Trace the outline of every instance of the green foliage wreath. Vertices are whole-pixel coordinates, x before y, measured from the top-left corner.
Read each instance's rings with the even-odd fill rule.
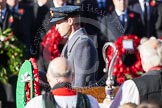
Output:
[[[25,47],[26,46],[19,41],[17,39],[13,34],[12,30],[9,28],[7,28],[7,29],[3,31],[0,28],[0,81],[4,83],[6,83],[10,77],[15,76],[13,75],[18,75],[18,72],[20,67],[24,60],[24,52],[23,54]]]

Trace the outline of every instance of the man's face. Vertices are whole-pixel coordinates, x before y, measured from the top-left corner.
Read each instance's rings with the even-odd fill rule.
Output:
[[[11,6],[12,7],[16,6],[18,4],[18,0],[7,0],[7,4]]]
[[[0,10],[4,9],[6,5],[6,0],[0,0]]]
[[[36,1],[42,4],[46,4],[48,0],[38,0]]]
[[[58,5],[63,6],[64,2],[65,4],[67,0],[53,0],[56,1]]]
[[[60,34],[61,36],[66,37],[64,36],[69,36],[71,31],[71,26],[68,22],[68,20],[63,20],[56,22],[56,28]]]
[[[127,8],[128,4],[128,0],[113,0],[113,1],[115,8],[116,9],[122,12],[123,11]]]

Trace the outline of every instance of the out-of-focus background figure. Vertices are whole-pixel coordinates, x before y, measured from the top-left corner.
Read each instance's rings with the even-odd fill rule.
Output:
[[[103,17],[103,19],[101,21],[100,27],[101,33],[103,37],[100,38],[104,38],[105,36],[105,41],[109,41],[114,42],[119,36],[128,34],[132,34],[136,35],[140,37],[145,36],[141,33],[143,32],[142,30],[143,28],[142,21],[139,14],[134,12],[130,10],[129,11],[128,5],[129,1],[127,0],[113,0],[114,8],[114,10],[110,13]]]
[[[158,2],[158,0],[155,2],[152,0],[129,0],[129,9],[140,14],[142,21],[144,25],[144,36],[150,37],[151,36],[156,36],[160,37],[162,34],[157,33],[156,29],[157,30],[162,28],[157,27],[155,27],[159,25],[160,24],[161,26],[161,19],[157,19],[161,17],[160,15],[159,17],[159,11],[162,11],[157,8],[162,7],[160,6],[161,2],[160,0]]]

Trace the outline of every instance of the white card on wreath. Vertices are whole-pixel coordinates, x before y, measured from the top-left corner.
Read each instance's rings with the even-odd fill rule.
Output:
[[[134,49],[133,44],[133,40],[131,39],[127,39],[129,40],[123,40],[122,45],[123,43],[123,48],[129,50],[133,50]]]

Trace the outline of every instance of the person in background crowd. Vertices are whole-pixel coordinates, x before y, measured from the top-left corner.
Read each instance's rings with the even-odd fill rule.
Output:
[[[14,33],[14,34],[18,39],[19,40],[23,43],[24,43],[26,47],[25,54],[25,58],[27,59],[31,57],[30,50],[31,43],[32,37],[32,28],[34,24],[34,19],[32,11],[32,9],[28,4],[21,2],[18,0],[7,0],[7,6],[9,9],[13,17],[14,17],[13,22],[11,28],[13,29]],[[8,26],[10,22],[11,23],[10,21],[8,24]],[[11,16],[10,17],[11,19]]]
[[[8,83],[4,84],[4,83],[0,81],[0,90],[1,88],[0,96],[0,100],[1,104],[0,107],[6,108],[9,107],[15,108],[13,106],[15,100],[14,99],[13,93],[12,89],[13,91],[12,85]],[[0,0],[0,30],[4,31],[6,28],[7,30],[7,28],[12,26],[13,25],[9,23],[8,20],[11,15],[12,15],[9,9],[7,3],[6,5],[6,0]]]
[[[57,108],[55,107],[64,108],[99,108],[99,106],[97,100],[93,97],[92,96],[79,93],[75,92],[77,91],[72,90],[71,84],[73,80],[73,74],[70,63],[68,60],[63,57],[59,57],[54,59],[50,62],[46,76],[49,84],[51,88],[51,92],[47,93],[43,95],[38,96],[29,101],[25,107],[26,108]]]
[[[34,37],[35,35],[38,39],[38,37],[42,40],[47,31],[52,27],[52,24],[50,22],[50,8],[53,7],[60,7],[66,5],[66,0],[35,0],[33,5],[33,9],[35,18],[35,25],[34,29],[33,33],[34,31]]]
[[[160,4],[159,2],[158,9],[158,18],[155,26],[156,28],[157,37],[160,38],[162,38],[162,0]]]
[[[110,41],[114,42],[119,36],[129,34],[133,34],[138,36],[141,37],[143,36],[142,31],[143,33],[142,28],[143,28],[142,21],[139,14],[136,13],[129,10],[128,7],[128,0],[113,0],[114,8],[115,8],[113,12],[108,14],[102,18],[100,27],[101,31],[101,35],[104,36],[100,38],[104,38],[105,36],[105,41]]]
[[[161,23],[161,17],[159,17],[159,11],[161,15],[161,10],[158,9],[160,4],[161,4],[161,1],[159,0],[160,1],[156,0],[157,1],[149,0],[129,0],[129,8],[130,10],[135,12],[139,14],[140,14],[142,21],[142,22],[144,26],[144,36],[150,37],[153,36],[158,37],[162,35],[161,32],[159,35],[159,32],[158,34],[156,30],[160,29],[159,28],[155,26],[159,26],[159,22],[160,24],[161,25],[160,21]]]
[[[46,72],[50,61],[52,60],[48,58],[52,58],[51,57],[50,53],[51,52],[46,51],[44,47],[44,50],[41,44],[42,41],[43,43],[45,39],[48,32],[51,31],[56,33],[53,33],[54,35],[48,36],[51,37],[50,39],[52,39],[52,37],[53,36],[55,36],[59,34],[55,29],[55,31],[51,30],[56,27],[54,27],[55,25],[51,23],[50,22],[51,17],[50,14],[50,8],[53,7],[60,7],[64,6],[69,3],[65,2],[68,0],[50,0],[48,1],[47,2],[47,3],[41,6],[40,5],[38,9],[37,10],[37,19],[35,20],[36,22],[36,26],[35,30],[36,32],[35,36],[34,36],[37,41],[38,39],[40,44],[39,48],[37,48],[38,46],[34,49],[37,50],[39,49],[38,56],[36,56],[37,60],[38,66],[39,71]],[[64,43],[59,42],[62,43],[58,45],[59,49],[60,53],[63,47]],[[50,40],[51,43],[49,43],[50,45],[51,47],[52,45],[55,40],[54,40]],[[41,0],[38,1],[41,2]],[[42,0],[43,3],[44,0]],[[35,42],[32,43],[35,44]],[[50,57],[48,57],[46,56],[50,56]],[[42,13],[43,11],[43,15]]]
[[[0,16],[1,14],[0,19],[0,27],[3,32],[6,28],[13,27],[14,25],[13,20],[11,21],[9,21],[10,16],[12,16],[12,12],[9,10],[9,6],[7,5],[6,0],[1,0],[0,3]],[[15,17],[14,18],[15,20]]]
[[[47,3],[48,1],[52,1],[50,0],[31,0],[33,1],[28,0],[24,3],[28,2],[26,3],[29,4],[32,9],[32,13],[31,13],[34,19],[34,24],[32,28],[32,42],[31,40],[32,45],[30,47],[30,51],[33,57],[34,57],[39,60],[38,57],[39,59],[39,54],[41,54],[40,42],[42,41],[44,34],[45,36],[46,30],[44,28],[44,23],[43,23],[46,17],[45,17],[48,13],[49,12],[49,8],[50,8]],[[39,61],[38,64],[39,68],[43,67],[44,66],[39,66]],[[49,24],[48,22],[47,26]]]
[[[30,17],[27,11],[31,9],[25,10],[25,7],[21,6],[18,2],[17,0],[12,0],[13,1],[15,1],[13,6],[17,6],[17,10],[13,11],[11,9],[7,3],[7,0],[0,0],[0,29],[3,31],[7,30],[5,29],[11,28],[12,31],[14,36],[19,40],[17,41],[23,42],[27,47],[25,54],[24,54],[27,59],[29,56],[29,50],[28,46],[30,46],[30,39],[29,39],[31,35],[30,27],[32,27]],[[16,97],[16,86],[17,76],[15,75],[10,75],[7,80],[9,80],[5,83],[3,82],[1,87],[3,96],[2,103],[2,107],[5,108],[14,108],[16,107],[15,103]],[[1,57],[7,62],[7,56],[6,54],[4,59],[2,55]],[[27,22],[26,20],[27,17]],[[10,0],[10,2],[12,1]],[[17,5],[18,3],[18,7]],[[4,89],[4,93],[3,91]],[[24,39],[26,40],[23,40]],[[4,100],[6,101],[3,101]]]
[[[7,4],[8,4],[10,8],[14,8],[14,7],[18,6],[18,4],[19,0],[7,0]]]
[[[162,77],[162,41],[155,38],[150,38],[140,42],[142,42],[140,46],[139,44],[139,51],[142,63],[142,65],[143,69],[146,73],[141,76],[136,78],[132,80],[128,80],[123,83],[119,89],[117,95],[116,95],[114,100],[111,105],[110,108],[117,108],[118,106],[128,102],[136,103],[137,105],[144,101],[151,100],[158,101],[156,102],[161,102],[162,100],[162,89],[161,91],[162,85],[162,81],[161,83]]]
[[[73,83],[73,86],[80,87],[84,86],[88,86],[95,83],[95,75],[97,71],[98,65],[98,58],[97,51],[92,40],[89,38],[88,37],[84,29],[79,27],[79,17],[80,7],[78,6],[62,6],[64,7],[56,8],[51,8],[54,14],[51,14],[52,17],[51,22],[55,22],[56,24],[56,28],[62,37],[63,36],[64,38],[68,38],[68,41],[64,47],[62,51],[62,56],[63,56],[69,60],[72,63],[73,69],[75,73],[75,79]]]

